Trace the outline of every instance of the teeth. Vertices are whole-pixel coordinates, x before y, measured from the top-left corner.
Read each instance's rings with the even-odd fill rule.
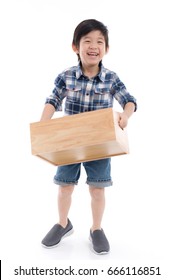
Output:
[[[88,53],[88,55],[98,56],[97,55],[96,53]]]

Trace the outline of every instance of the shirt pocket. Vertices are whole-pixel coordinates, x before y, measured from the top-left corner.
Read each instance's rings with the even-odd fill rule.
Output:
[[[94,105],[103,105],[110,106],[112,103],[112,96],[109,89],[107,88],[96,88],[94,93],[94,97],[93,101]]]
[[[67,85],[66,88],[66,98],[68,102],[77,102],[79,103],[81,99],[82,95],[82,90],[80,86]]]

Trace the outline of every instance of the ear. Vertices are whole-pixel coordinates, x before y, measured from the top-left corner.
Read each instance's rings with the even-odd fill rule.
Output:
[[[72,48],[75,53],[78,54],[79,52],[78,53],[78,48],[73,44],[72,43]]]
[[[109,51],[109,45],[106,50],[106,55]]]

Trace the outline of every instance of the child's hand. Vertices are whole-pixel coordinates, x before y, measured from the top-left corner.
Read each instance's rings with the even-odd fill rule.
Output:
[[[119,116],[118,123],[121,129],[123,129],[127,126],[128,122],[128,117],[125,112],[121,112],[123,113],[119,113]]]

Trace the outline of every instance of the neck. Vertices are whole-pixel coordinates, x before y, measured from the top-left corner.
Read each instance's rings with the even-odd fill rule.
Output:
[[[82,72],[83,70],[84,75],[90,78],[95,76],[99,73],[100,69],[99,66],[90,66],[92,67],[88,66],[90,67],[84,67],[86,68],[82,67]]]

